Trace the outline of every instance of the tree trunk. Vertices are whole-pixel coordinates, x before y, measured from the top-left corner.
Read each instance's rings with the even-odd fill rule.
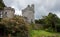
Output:
[[[55,32],[57,32],[57,28],[55,23]]]
[[[11,37],[11,34],[8,34],[8,37]]]
[[[57,32],[57,28],[55,22],[52,22],[53,30],[54,28],[55,32]]]

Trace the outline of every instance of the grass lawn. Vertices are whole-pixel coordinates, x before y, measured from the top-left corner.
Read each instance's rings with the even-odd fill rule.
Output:
[[[60,34],[59,33],[55,33],[49,32],[42,30],[32,30],[30,33],[31,37],[60,37]]]

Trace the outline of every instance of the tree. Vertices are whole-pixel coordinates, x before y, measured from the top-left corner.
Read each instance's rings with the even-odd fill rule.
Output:
[[[57,30],[56,24],[59,18],[58,18],[56,14],[49,13],[47,17],[46,15],[44,18],[45,20],[45,24],[52,28],[56,31],[57,31],[56,28]]]
[[[0,0],[0,10],[4,9],[5,6],[6,8],[6,6],[3,1],[4,0]]]

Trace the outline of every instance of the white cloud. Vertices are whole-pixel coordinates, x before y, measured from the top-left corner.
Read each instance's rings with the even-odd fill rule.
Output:
[[[15,13],[17,15],[21,15],[22,17],[22,11],[16,10]]]
[[[15,14],[17,15],[21,15],[22,17],[22,11],[13,6],[11,7],[14,8],[15,8]]]
[[[60,0],[4,0],[4,2],[7,6],[11,6],[12,7],[13,6],[15,8],[16,12],[15,14],[19,14],[20,16],[21,12],[20,11],[25,8],[28,4],[33,4],[31,3],[35,4],[35,18],[40,18],[45,15],[47,15],[50,11],[57,14],[59,17],[60,13]]]

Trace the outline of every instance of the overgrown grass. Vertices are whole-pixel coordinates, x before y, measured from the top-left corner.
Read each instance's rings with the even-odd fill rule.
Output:
[[[55,33],[49,32],[42,30],[34,30],[30,31],[30,33],[31,37],[60,37],[60,34],[59,33]]]

